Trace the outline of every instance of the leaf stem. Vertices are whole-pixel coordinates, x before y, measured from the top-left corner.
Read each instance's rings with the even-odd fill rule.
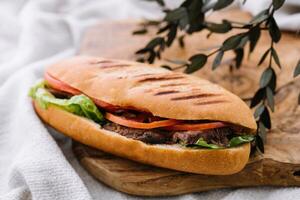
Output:
[[[219,48],[214,51],[208,54],[207,57],[209,57],[215,54],[220,51],[220,48]]]
[[[172,71],[180,69],[186,67],[186,64],[185,64],[172,68]]]
[[[243,25],[247,25],[248,23],[241,22],[230,20],[226,20],[229,22],[234,24]]]
[[[272,56],[273,58],[272,54],[273,44],[274,43],[272,39],[271,41],[270,54],[269,67],[272,68]]]
[[[245,29],[249,30],[253,27],[242,27],[236,26],[232,26],[233,29]],[[260,30],[268,30],[268,28],[264,27],[260,27]]]

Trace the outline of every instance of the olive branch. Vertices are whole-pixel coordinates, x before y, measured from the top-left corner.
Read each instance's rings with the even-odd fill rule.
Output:
[[[235,56],[230,66],[232,70],[241,68],[245,56],[245,49],[247,44],[249,44],[249,55],[254,51],[260,38],[262,31],[267,31],[271,39],[270,46],[263,54],[258,64],[259,67],[268,59],[268,63],[260,78],[259,87],[251,99],[250,107],[255,109],[254,115],[258,126],[258,134],[256,140],[257,146],[260,151],[264,152],[264,144],[266,136],[266,130],[272,127],[271,122],[270,111],[274,112],[274,97],[277,91],[277,76],[274,69],[277,67],[281,69],[281,62],[274,45],[281,40],[281,32],[274,18],[274,13],[283,6],[285,0],[273,0],[267,9],[265,9],[256,15],[249,21],[245,23],[224,20],[220,23],[209,22],[205,14],[210,11],[218,11],[231,5],[235,0],[220,0],[216,1],[208,0],[186,0],[178,7],[174,9],[167,8],[163,0],[147,0],[157,2],[165,13],[165,17],[161,20],[155,21],[147,21],[141,24],[141,29],[133,32],[133,34],[146,34],[149,27],[153,26],[157,28],[156,36],[147,43],[145,47],[136,52],[139,56],[138,61],[153,63],[156,59],[160,59],[162,54],[166,48],[168,48],[177,40],[181,48],[185,47],[184,38],[188,35],[205,30],[209,31],[208,37],[212,34],[222,34],[227,33],[235,29],[240,29],[241,32],[225,39],[221,45],[217,47],[207,54],[201,53],[193,55],[187,61],[169,60],[178,66],[172,67],[165,65],[161,66],[170,70],[184,69],[184,72],[189,74],[199,70],[207,63],[208,58],[214,56],[212,66],[212,70],[217,69],[221,63],[225,52],[233,51]],[[294,77],[300,74],[300,59],[294,71]],[[300,104],[300,94],[298,103]]]

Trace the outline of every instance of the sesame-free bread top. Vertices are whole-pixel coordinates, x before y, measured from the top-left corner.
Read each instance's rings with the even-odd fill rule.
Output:
[[[46,72],[55,78],[80,91],[90,97],[115,105],[123,107],[132,107],[140,110],[149,112],[156,116],[173,119],[186,120],[214,120],[227,122],[247,128],[250,132],[254,132],[256,128],[256,123],[251,111],[249,108],[240,98],[218,85],[191,75],[170,71],[164,68],[156,67],[141,63],[128,61],[107,59],[96,57],[77,56],[57,63],[47,68]]]

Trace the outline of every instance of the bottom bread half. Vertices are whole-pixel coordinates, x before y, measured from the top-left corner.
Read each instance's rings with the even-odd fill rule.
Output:
[[[174,145],[164,144],[149,144],[136,140],[130,139],[120,135],[117,133],[103,129],[100,125],[83,117],[78,116],[63,110],[55,106],[50,106],[46,109],[39,106],[34,100],[33,104],[37,113],[43,121],[62,133],[81,143],[115,155],[139,162],[160,167],[199,174],[216,175],[227,175],[236,173],[243,169],[249,159],[250,151],[250,144],[248,143],[238,147],[214,150],[206,149],[195,149],[184,147],[178,144]]]

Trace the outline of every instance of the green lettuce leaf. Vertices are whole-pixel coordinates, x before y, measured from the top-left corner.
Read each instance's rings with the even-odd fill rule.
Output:
[[[234,137],[230,140],[228,145],[227,148],[234,147],[241,145],[245,143],[251,142],[253,141],[255,137],[252,135],[244,135],[242,136],[238,136]],[[210,144],[206,142],[203,138],[199,138],[196,143],[187,145],[189,147],[201,148],[214,149],[222,149],[226,147],[219,146],[215,144]]]
[[[203,148],[215,149],[219,149],[224,148],[214,144],[208,144],[203,138],[199,138],[196,143],[195,142],[193,146]]]
[[[29,96],[36,100],[41,107],[45,109],[47,109],[49,105],[54,105],[62,109],[77,115],[85,117],[94,121],[98,123],[100,123],[104,122],[104,117],[90,98],[82,94],[80,95],[76,95],[72,97],[69,99],[61,99],[57,98],[49,92],[46,88],[45,82],[41,82],[36,85],[30,89]]]
[[[244,135],[240,136],[234,137],[229,141],[229,147],[235,147],[245,143],[251,142],[253,141],[255,137],[252,135]]]

